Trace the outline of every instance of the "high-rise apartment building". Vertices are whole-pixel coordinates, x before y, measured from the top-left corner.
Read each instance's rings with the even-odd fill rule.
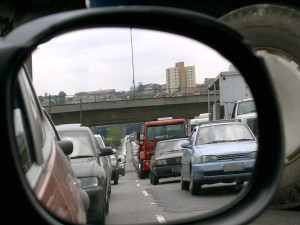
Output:
[[[172,93],[185,90],[187,88],[192,88],[196,87],[196,83],[195,66],[189,66],[185,67],[183,62],[179,62],[175,64],[175,67],[167,68],[166,71],[166,88],[168,93]]]

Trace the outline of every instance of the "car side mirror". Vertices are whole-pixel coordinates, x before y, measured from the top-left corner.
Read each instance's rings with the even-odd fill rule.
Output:
[[[259,115],[260,135],[257,159],[258,163],[255,169],[253,178],[244,190],[232,204],[210,217],[205,218],[201,215],[193,220],[197,220],[216,224],[225,223],[230,224],[234,222],[241,224],[249,221],[266,208],[275,192],[280,177],[283,154],[282,127],[277,98],[264,60],[256,54],[250,45],[239,33],[217,20],[198,13],[173,8],[161,7],[106,7],[93,10],[77,10],[48,16],[20,26],[9,33],[0,43],[0,54],[1,62],[0,66],[1,86],[5,88],[1,89],[0,100],[4,109],[0,117],[1,129],[3,136],[3,145],[10,146],[10,150],[6,157],[9,165],[16,165],[17,169],[11,170],[10,178],[17,184],[28,186],[25,179],[19,177],[24,177],[16,152],[17,141],[13,136],[15,131],[11,115],[14,98],[11,97],[12,91],[17,84],[17,72],[28,57],[37,46],[60,34],[85,28],[95,28],[120,27],[129,29],[134,28],[142,28],[176,34],[204,44],[219,52],[225,59],[229,60],[244,77],[250,88],[256,101],[257,111]],[[38,205],[35,196],[24,187],[20,192],[15,192],[16,196],[28,200],[25,204],[40,213],[41,218],[51,221],[56,219],[50,217],[42,207],[32,207]],[[62,144],[65,154],[69,154],[71,150]],[[104,150],[101,155],[110,155],[109,150]],[[31,125],[33,131],[38,135],[38,129]],[[189,29],[185,26],[178,26],[178,24],[189,24]],[[268,134],[272,126],[272,135]],[[141,134],[139,140],[144,140]],[[190,143],[184,146],[189,147]]]
[[[73,150],[73,145],[72,141],[68,140],[61,140],[56,142],[58,143],[58,144],[60,148],[61,148],[65,155],[68,155],[72,154]]]
[[[99,152],[99,156],[104,156],[113,155],[114,153],[113,154],[113,149],[110,147],[105,147],[101,148],[101,151]]]
[[[185,148],[191,148],[191,142],[190,141],[186,141],[180,145],[182,146],[180,147]]]

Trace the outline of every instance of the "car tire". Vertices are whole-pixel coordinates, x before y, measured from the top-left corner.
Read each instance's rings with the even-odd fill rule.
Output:
[[[199,183],[197,183],[194,181],[193,170],[191,170],[190,178],[190,182],[189,187],[191,195],[196,195],[200,193],[201,189],[201,184]]]
[[[182,175],[181,178],[181,190],[189,190],[189,188],[190,182],[184,181]]]
[[[98,212],[92,212],[94,213],[91,217],[93,218],[88,219],[87,223],[90,224],[94,224],[105,225],[106,217],[107,213],[106,212],[106,203],[107,202],[103,201],[103,204],[101,208],[102,210],[101,212],[97,211]]]
[[[100,224],[103,225],[101,224],[105,225],[106,221],[106,214],[107,216],[106,207],[106,202],[104,202],[103,210],[102,211],[100,220],[99,224]]]
[[[296,67],[300,65],[300,33],[299,24],[300,12],[297,10],[283,6],[268,4],[259,4],[241,8],[233,11],[218,19],[239,32],[248,40],[255,50],[263,51],[283,58],[292,63],[290,65]],[[281,181],[269,207],[277,209],[286,209],[300,206],[300,173],[295,172],[300,170],[300,146],[296,146],[295,150],[290,153],[291,158],[286,157],[286,161],[283,166],[282,176]]]
[[[151,175],[153,176],[153,185],[158,185],[159,183],[159,179],[156,175],[155,177],[155,174]]]
[[[118,178],[117,176],[114,180],[114,184],[117,185],[118,183]]]
[[[107,199],[105,209],[105,214],[108,215],[109,213],[109,199]]]
[[[150,179],[150,184],[153,184],[153,174],[150,170],[150,175],[149,173]]]
[[[145,179],[146,176],[144,171],[143,170],[143,161],[141,161],[139,169],[140,179]]]

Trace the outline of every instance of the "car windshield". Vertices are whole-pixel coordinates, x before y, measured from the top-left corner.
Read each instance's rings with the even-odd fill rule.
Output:
[[[216,125],[208,126],[200,128],[196,141],[196,145],[208,144],[215,143],[227,142],[240,141],[254,141],[255,139],[253,135],[250,131],[245,125],[241,124],[218,124]]]
[[[94,153],[92,145],[91,140],[87,132],[77,131],[61,131],[59,133],[63,141],[64,140],[69,140],[73,142],[73,151],[71,155],[70,154],[70,158],[89,157],[93,157],[94,155]]]
[[[155,140],[173,138],[178,138],[185,137],[185,127],[184,123],[179,123],[181,124],[174,124],[157,126],[147,127],[147,137],[146,135],[147,140]]]
[[[239,106],[237,111],[237,115],[241,115],[253,112],[256,112],[256,107],[254,101],[255,100],[248,100],[250,101],[246,101],[239,103]]]
[[[155,151],[155,155],[157,156],[166,154],[170,153],[181,152],[182,150],[181,144],[185,141],[183,140],[175,140],[177,141],[163,142],[158,142]]]

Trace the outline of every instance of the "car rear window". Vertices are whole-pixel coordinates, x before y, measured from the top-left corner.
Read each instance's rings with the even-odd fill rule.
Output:
[[[69,158],[71,158],[83,156],[94,156],[94,152],[90,137],[89,138],[88,132],[76,131],[60,131],[59,133],[60,135],[62,140],[69,140],[73,142],[73,151]]]
[[[244,141],[254,141],[255,139],[249,128],[242,124],[217,124],[219,125],[215,125],[203,127],[202,126],[199,130],[196,141],[196,145],[206,144],[217,143],[225,142]]]

